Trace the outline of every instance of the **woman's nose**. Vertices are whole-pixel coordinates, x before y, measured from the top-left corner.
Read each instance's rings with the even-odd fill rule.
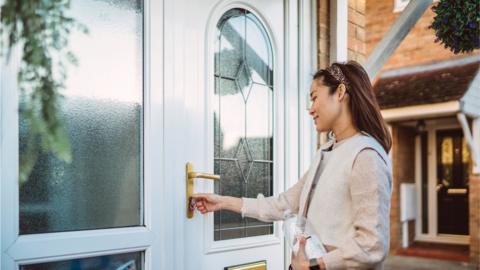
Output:
[[[312,117],[313,116],[315,112],[313,105],[314,104],[310,104],[309,113]]]

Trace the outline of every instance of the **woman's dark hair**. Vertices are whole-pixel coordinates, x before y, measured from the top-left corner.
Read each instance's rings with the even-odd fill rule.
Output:
[[[354,61],[349,61],[346,63],[333,63],[330,68],[318,70],[313,77],[314,80],[323,78],[323,83],[330,88],[329,94],[333,94],[342,82],[339,80],[345,80],[346,91],[349,95],[349,106],[353,121],[353,123],[359,130],[367,133],[376,139],[388,153],[391,148],[392,140],[391,136],[386,124],[381,115],[379,106],[375,96],[371,82],[364,68],[358,63]],[[338,66],[344,78],[339,78],[338,74],[332,74],[331,69],[335,70]]]

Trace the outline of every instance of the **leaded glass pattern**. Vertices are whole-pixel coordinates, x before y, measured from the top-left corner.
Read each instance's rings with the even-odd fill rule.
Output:
[[[246,10],[237,8],[227,11],[217,25],[218,34],[215,45],[215,81],[214,120],[215,154],[214,172],[221,176],[222,181],[216,181],[215,190],[217,194],[240,197],[256,197],[259,193],[270,197],[273,193],[273,52],[269,38],[260,20],[252,13]],[[269,234],[273,234],[273,223],[267,223],[248,218],[243,218],[238,214],[226,211],[219,211],[214,214],[214,240],[216,241]]]

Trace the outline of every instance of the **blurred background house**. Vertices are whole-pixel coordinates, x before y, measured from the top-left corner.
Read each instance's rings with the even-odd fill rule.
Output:
[[[435,14],[432,10],[433,3],[425,11],[373,79],[375,93],[385,119],[391,128],[393,145],[390,155],[393,162],[394,184],[391,214],[391,254],[404,255],[470,262],[478,266],[480,257],[480,177],[478,167],[474,171],[473,156],[467,143],[475,141],[477,149],[480,145],[480,77],[479,73],[480,57],[478,50],[465,54],[455,54],[435,41],[435,31],[429,28]],[[365,64],[375,48],[397,20],[409,1],[395,0],[349,0],[348,5],[348,58]],[[321,67],[327,63],[321,52],[319,62]],[[320,33],[327,23],[320,21]]]
[[[290,251],[284,240],[280,223],[266,223],[225,212],[204,216],[189,213],[187,161],[195,164],[195,170],[218,174],[222,179],[215,183],[195,180],[195,191],[247,197],[276,195],[293,185],[308,167],[318,145],[325,141],[325,134],[317,134],[305,109],[312,73],[337,61],[356,60],[364,65],[371,76],[379,103],[393,135],[392,157],[394,178],[391,217],[391,256],[425,257],[467,263],[476,268],[480,267],[480,172],[473,149],[480,149],[480,103],[479,52],[455,55],[436,42],[434,32],[428,28],[432,20],[431,1],[421,0],[412,2],[397,0],[157,0],[73,0],[68,13],[89,27],[89,36],[74,31],[70,36],[71,48],[79,59],[79,66],[69,71],[61,112],[72,147],[73,163],[66,164],[51,154],[39,153],[32,173],[26,182],[19,184],[18,175],[29,131],[25,116],[17,110],[24,100],[19,99],[16,73],[22,55],[15,51],[10,62],[2,61],[0,71],[0,190],[1,270],[146,269],[150,270],[237,269],[288,269]],[[421,269],[452,269],[451,264],[438,262]],[[405,265],[407,260],[396,260],[391,269],[419,269]]]

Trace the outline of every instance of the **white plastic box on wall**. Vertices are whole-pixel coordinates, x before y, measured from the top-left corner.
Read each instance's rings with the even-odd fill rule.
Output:
[[[405,248],[409,246],[409,242],[408,235],[409,237],[408,226],[408,221],[415,220],[416,214],[417,197],[416,192],[415,183],[401,183],[400,188],[400,220],[402,223],[402,246]]]

